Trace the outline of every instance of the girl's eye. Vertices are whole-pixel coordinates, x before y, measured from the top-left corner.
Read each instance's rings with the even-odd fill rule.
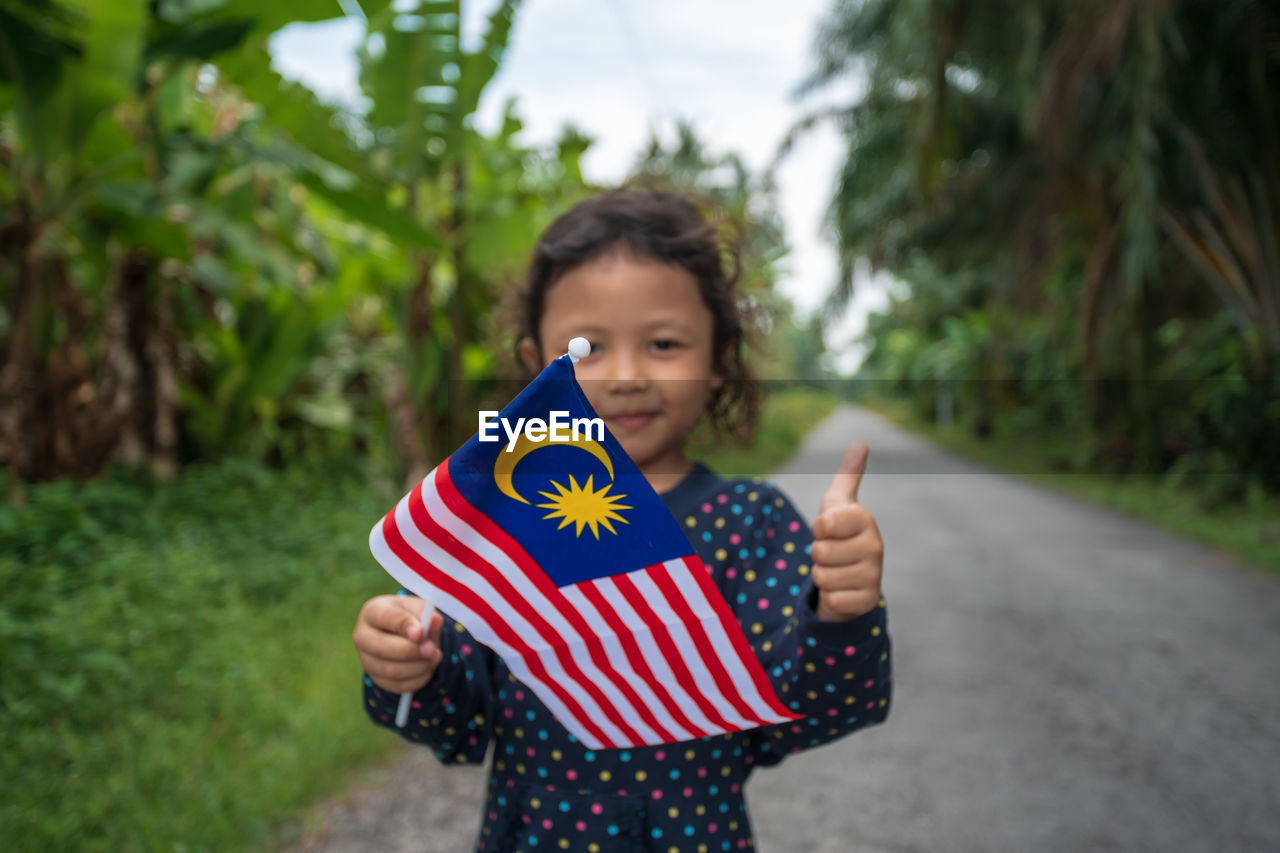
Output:
[[[669,339],[661,339],[651,342],[651,345],[655,350],[663,352],[672,350],[679,346],[677,341]]]

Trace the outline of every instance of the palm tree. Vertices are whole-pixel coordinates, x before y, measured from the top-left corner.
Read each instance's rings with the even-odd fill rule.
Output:
[[[840,305],[851,296],[856,263],[863,258],[909,282],[914,296],[945,312],[969,307],[1024,319],[994,324],[983,363],[988,378],[1008,375],[1021,332],[1047,326],[1063,353],[1064,378],[1083,377],[1094,422],[1136,437],[1136,457],[1152,465],[1159,455],[1160,388],[1150,383],[1168,364],[1174,319],[1192,327],[1226,309],[1247,341],[1255,382],[1264,382],[1277,353],[1276,218],[1280,197],[1275,155],[1280,71],[1280,12],[1260,0],[993,1],[838,2],[821,26],[814,71],[801,92],[819,92],[852,75],[865,79],[865,94],[844,107],[817,112],[795,128],[796,135],[819,121],[834,122],[848,141],[848,152],[829,212],[841,262],[831,301]],[[1100,384],[1105,377],[1124,377],[1125,416],[1104,398]],[[962,293],[928,295],[961,284]]]

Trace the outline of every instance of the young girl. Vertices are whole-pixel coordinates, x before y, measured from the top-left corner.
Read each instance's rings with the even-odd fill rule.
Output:
[[[363,667],[365,707],[374,722],[392,729],[401,692],[415,693],[404,738],[429,745],[444,764],[482,762],[491,743],[495,749],[477,851],[729,851],[754,846],[742,790],[751,770],[886,719],[890,697],[890,645],[880,591],[883,544],[873,516],[856,501],[867,450],[856,442],[845,455],[811,530],[779,490],[757,481],[724,480],[686,456],[685,441],[704,415],[722,427],[743,426],[754,413],[754,388],[742,360],[743,322],[717,233],[690,201],[676,194],[621,189],[582,202],[550,226],[535,250],[525,294],[521,359],[532,374],[565,350],[571,337],[587,337],[592,351],[575,369],[590,403],[682,525],[735,615],[781,700],[804,718],[795,722],[655,747],[587,750],[489,649],[475,642],[461,625],[434,612],[424,633],[420,599],[382,595],[363,605],[353,637]]]

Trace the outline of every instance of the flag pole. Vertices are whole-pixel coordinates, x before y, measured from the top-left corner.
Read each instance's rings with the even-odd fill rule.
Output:
[[[591,348],[590,342],[586,338],[576,337],[569,342],[567,354],[574,365],[590,354]],[[407,725],[408,715],[412,705],[413,692],[403,692],[400,698],[395,719],[395,725],[399,728],[403,728]],[[429,599],[422,597],[424,604],[422,623],[424,639],[429,628],[434,609]]]
[[[402,693],[399,702],[395,719],[395,725],[399,728],[403,728],[407,725],[408,716],[412,703],[414,693],[412,691]],[[424,596],[420,596],[424,603],[423,614],[421,623],[423,631],[423,639],[426,639],[434,609],[430,600]]]

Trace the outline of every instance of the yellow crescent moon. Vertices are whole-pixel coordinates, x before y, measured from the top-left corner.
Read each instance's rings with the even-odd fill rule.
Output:
[[[551,441],[539,442],[530,441],[522,432],[511,452],[499,451],[493,474],[495,482],[502,493],[520,502],[528,504],[531,502],[517,492],[513,483],[513,475],[516,465],[527,455],[535,450],[551,445]],[[611,481],[614,474],[612,462],[607,452],[598,441],[587,439],[578,439],[567,444],[590,453],[605,466]]]

